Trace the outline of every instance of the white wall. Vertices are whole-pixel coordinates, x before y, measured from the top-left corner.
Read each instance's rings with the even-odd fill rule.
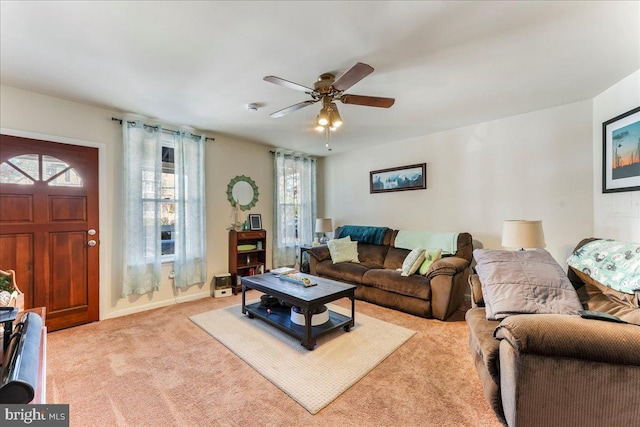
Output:
[[[33,138],[98,147],[101,172],[100,193],[100,272],[100,318],[114,317],[178,302],[211,295],[210,281],[214,274],[228,271],[228,240],[226,228],[231,224],[231,208],[226,195],[227,184],[234,176],[243,174],[252,178],[258,186],[260,194],[258,203],[249,213],[261,213],[263,226],[271,237],[273,193],[272,160],[268,147],[214,135],[215,141],[206,143],[206,173],[208,274],[209,280],[203,286],[193,286],[184,291],[175,291],[168,276],[173,264],[163,264],[163,280],[159,291],[139,296],[120,297],[121,281],[121,211],[122,129],[118,123],[111,120],[112,116],[121,117],[120,113],[5,86],[0,86],[0,128],[6,133]],[[271,257],[270,237],[267,246],[267,258],[269,264]],[[242,212],[245,217],[249,212]]]
[[[578,241],[593,234],[592,149],[592,101],[584,101],[412,139],[331,156],[325,159],[325,215],[334,219],[334,226],[346,224],[375,225],[407,230],[468,231],[484,248],[501,248],[502,221],[506,219],[542,219],[548,252],[562,265]],[[423,162],[427,162],[427,190],[421,190],[374,194],[369,193],[369,171]]]
[[[602,158],[603,152],[602,123],[608,120],[633,109],[640,105],[640,69],[593,99],[593,155],[594,233],[596,237],[608,238],[630,242],[640,243],[640,191],[611,193],[602,193]]]
[[[319,216],[333,218],[335,226],[346,224],[380,225],[409,230],[469,231],[479,246],[499,249],[503,219],[542,219],[548,250],[562,265],[575,244],[584,237],[595,236],[640,242],[640,192],[601,194],[601,123],[640,104],[640,70],[593,99],[435,134],[328,157],[319,162]],[[95,146],[100,150],[101,187],[101,319],[210,295],[210,284],[190,287],[186,292],[175,292],[168,277],[171,265],[163,265],[164,278],[160,291],[140,297],[120,298],[120,263],[121,127],[110,118],[121,115],[115,112],[1,85],[0,108],[0,127],[5,131],[24,136]],[[262,213],[263,225],[271,236],[273,194],[272,159],[267,147],[214,135],[217,140],[206,145],[208,276],[227,271],[227,227],[231,221],[231,208],[226,199],[226,185],[234,176],[244,174],[256,180],[260,193],[259,202],[251,213]],[[427,162],[427,190],[369,194],[369,170]],[[268,237],[267,260],[271,260],[271,241]]]

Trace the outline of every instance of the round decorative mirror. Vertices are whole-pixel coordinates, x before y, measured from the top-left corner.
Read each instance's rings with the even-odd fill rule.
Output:
[[[230,181],[227,188],[227,193],[228,199],[233,207],[238,202],[238,207],[242,210],[250,210],[257,203],[259,194],[258,188],[255,182],[247,176],[241,175],[242,176],[237,176]]]

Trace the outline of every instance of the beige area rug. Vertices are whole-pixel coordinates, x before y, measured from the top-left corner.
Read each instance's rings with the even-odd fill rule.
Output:
[[[356,312],[355,317],[356,323],[349,333],[339,329],[319,338],[313,351],[306,350],[297,339],[257,318],[251,319],[242,314],[240,304],[191,316],[191,320],[216,339],[311,413],[316,414],[362,378],[415,334],[412,330],[385,322]],[[330,310],[350,316],[350,310],[329,304]]]

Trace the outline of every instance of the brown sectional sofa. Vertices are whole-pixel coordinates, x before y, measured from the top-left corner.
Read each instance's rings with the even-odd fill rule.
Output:
[[[580,277],[570,268],[567,275],[576,290],[584,309],[613,314],[637,324],[627,324],[583,318],[578,315],[548,314],[522,314],[512,315],[500,321],[486,320],[481,281],[476,273],[469,277],[473,306],[465,315],[470,331],[470,347],[486,398],[502,423],[510,427],[571,426],[588,427],[637,425],[640,418],[639,392],[640,388],[640,306],[621,295],[615,297],[613,289],[606,290],[594,285],[588,276]],[[582,241],[576,246],[576,250],[594,239],[590,238]]]
[[[347,262],[334,264],[327,246],[320,246],[308,250],[310,274],[356,285],[355,298],[422,317],[444,320],[452,314],[461,304],[466,290],[472,256],[472,236],[468,233],[458,233],[457,250],[453,255],[446,255],[432,264],[428,272],[424,275],[415,274],[407,277],[402,277],[397,269],[402,267],[403,262],[410,250],[393,247],[398,230],[387,229],[381,245],[358,242],[358,256],[360,263]],[[339,227],[334,235],[339,235]]]

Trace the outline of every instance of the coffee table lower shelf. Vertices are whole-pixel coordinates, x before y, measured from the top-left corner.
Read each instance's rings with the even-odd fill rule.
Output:
[[[264,307],[258,302],[243,306],[243,313],[247,313],[249,318],[257,317],[288,334],[294,336],[302,341],[302,345],[309,350],[313,350],[317,338],[341,327],[347,332],[349,332],[352,324],[352,318],[329,310],[329,320],[323,324],[311,327],[311,336],[307,338],[306,331],[306,327],[292,322],[290,316],[291,307]],[[272,313],[267,312],[268,308]]]

